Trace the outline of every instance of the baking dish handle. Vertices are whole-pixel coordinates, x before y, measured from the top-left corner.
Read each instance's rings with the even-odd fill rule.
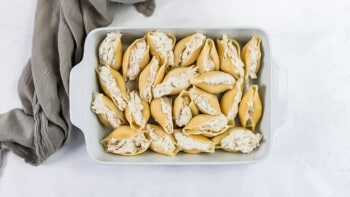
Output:
[[[273,96],[273,105],[272,110],[274,117],[273,116],[272,126],[273,130],[275,130],[283,125],[286,121],[286,119],[288,111],[288,80],[287,69],[284,65],[279,62],[275,61],[277,60],[272,60],[273,72],[272,74],[275,81],[272,86],[274,95]]]
[[[84,68],[82,60],[81,62],[77,64],[72,68],[70,73],[69,90],[69,94],[70,114],[70,119],[73,125],[81,131],[83,130],[75,125],[81,125],[80,122],[81,118],[77,118],[80,116],[80,111],[83,107],[81,102],[77,102],[81,99],[79,99],[81,92],[81,88],[83,83],[83,79],[81,76],[79,77],[80,70]]]

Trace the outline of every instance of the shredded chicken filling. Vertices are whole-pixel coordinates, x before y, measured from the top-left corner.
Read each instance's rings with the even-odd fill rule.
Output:
[[[216,85],[220,85],[222,84],[232,87],[233,83],[234,85],[235,80],[231,75],[224,73],[223,74],[217,75],[211,76],[213,77],[208,77],[204,78],[204,82],[209,84]]]
[[[147,149],[150,144],[150,142],[145,138],[144,134],[140,134],[130,139],[117,140],[113,138],[108,142],[107,147],[107,151],[110,152],[118,154],[136,154],[141,151]]]
[[[153,92],[153,96],[156,98],[162,97],[162,96],[171,94],[171,92],[175,89],[180,88],[185,89],[189,87],[191,85],[190,80],[191,79],[197,76],[198,74],[197,72],[198,68],[194,67],[182,73],[177,76],[170,77],[166,80],[159,84],[154,87]]]
[[[173,40],[168,37],[164,32],[156,31],[151,35],[150,36],[155,46],[155,50],[159,53],[166,57],[167,57],[168,60],[170,65],[174,64],[174,54],[172,48],[173,50]]]
[[[249,66],[249,74],[253,79],[258,77],[256,75],[256,74],[258,66],[258,59],[261,57],[261,53],[257,41],[253,43],[255,44],[250,45],[248,49],[250,53],[250,62],[251,64]]]
[[[121,125],[121,121],[116,115],[114,111],[112,110],[104,103],[103,96],[102,94],[94,93],[93,95],[93,99],[91,107],[92,111],[96,114],[98,114],[103,115],[106,120],[110,123],[113,128],[116,128],[120,126]]]
[[[188,150],[197,150],[205,152],[211,151],[211,147],[213,146],[212,142],[202,142],[189,137],[179,132],[176,132],[174,135],[178,143],[183,149]]]
[[[106,66],[101,66],[99,69],[99,75],[101,80],[103,84],[109,91],[111,95],[111,98],[117,106],[123,112],[126,106],[127,105],[125,100],[121,97],[121,92],[118,86],[117,85],[115,78],[113,76],[110,71],[110,68]]]
[[[161,106],[162,112],[166,115],[167,125],[166,123],[166,128],[169,133],[169,131],[172,132],[173,130],[172,113],[171,99],[169,98],[163,98],[165,97],[161,98]]]
[[[236,152],[239,151],[243,153],[249,153],[259,146],[259,143],[262,138],[262,135],[258,133],[256,134],[253,133],[249,131],[241,130],[234,130],[236,131],[231,131],[230,134],[221,140],[221,148]]]
[[[205,133],[206,132],[212,133],[213,132],[219,132],[223,130],[227,124],[227,120],[225,116],[223,115],[218,115],[218,116],[210,121],[207,122],[202,125],[199,129],[201,131]]]
[[[131,80],[132,80],[136,79],[141,70],[141,68],[140,64],[145,55],[146,55],[147,45],[145,41],[141,41],[136,43],[133,49],[130,50],[130,61],[129,66],[127,72],[127,77]]]
[[[241,78],[244,74],[244,65],[242,61],[238,55],[238,52],[236,48],[228,39],[226,35],[225,34],[222,38],[222,43],[224,44],[225,52],[224,57],[225,59],[226,55],[230,58],[230,60],[234,66],[236,72]]]
[[[146,122],[142,115],[142,112],[144,108],[144,106],[142,105],[140,97],[138,96],[136,92],[131,92],[130,95],[130,100],[128,104],[129,109],[130,107],[130,112],[132,116],[133,117],[136,124],[143,128],[145,126]]]
[[[192,91],[193,95],[193,101],[200,110],[206,113],[211,115],[215,115],[219,113],[214,107],[210,105],[209,98],[204,95],[201,95],[196,92],[197,91]]]
[[[123,35],[118,32],[110,32],[112,33],[108,33],[106,37],[102,42],[99,48],[99,58],[103,65],[109,66],[114,65],[116,60],[115,57],[115,52],[117,45],[116,43],[121,37]]]
[[[229,118],[234,119],[236,116],[238,112],[238,108],[239,104],[241,101],[242,95],[242,91],[240,87],[242,82],[241,80],[237,82],[236,86],[238,87],[237,90],[237,91],[234,97],[233,103],[230,110],[229,109],[228,116]]]
[[[146,85],[144,89],[142,91],[142,97],[148,101],[149,102],[150,102],[153,96],[152,93],[152,88],[154,84],[158,70],[159,66],[159,64],[158,60],[155,59],[153,64],[150,65],[150,73],[147,79]]]
[[[247,104],[248,104],[248,114],[246,120],[247,127],[253,126],[252,125],[252,118],[254,110],[254,104],[253,99],[254,97],[252,96],[249,100]]]
[[[206,37],[201,33],[197,33],[195,34],[194,34],[191,40],[185,44],[186,47],[181,56],[182,57],[182,61],[186,61],[195,50],[202,46]]]
[[[156,135],[152,129],[150,129],[149,134],[150,137],[152,142],[153,143],[158,146],[162,147],[165,152],[173,152],[175,149],[176,148],[175,145],[171,139],[170,136],[166,135],[167,136],[160,136]]]

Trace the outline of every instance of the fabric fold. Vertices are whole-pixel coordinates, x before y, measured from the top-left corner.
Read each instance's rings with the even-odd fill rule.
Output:
[[[37,0],[33,38],[32,54],[31,58],[23,69],[18,85],[18,93],[24,109],[13,109],[6,113],[0,115],[0,166],[2,159],[2,154],[5,149],[9,149],[29,163],[33,165],[39,165],[63,145],[70,140],[75,127],[71,123],[69,115],[69,75],[71,68],[81,60],[83,52],[83,47],[85,38],[89,31],[97,27],[106,26],[112,22],[114,14],[112,8],[112,2],[106,0],[102,1],[86,0],[73,1],[69,0],[59,0],[55,1],[45,0]],[[141,3],[150,9],[144,10],[136,9],[143,13],[148,16],[153,13],[155,4],[153,0],[148,0]],[[123,0],[122,3],[135,3],[135,0]],[[151,3],[153,6],[146,6]]]

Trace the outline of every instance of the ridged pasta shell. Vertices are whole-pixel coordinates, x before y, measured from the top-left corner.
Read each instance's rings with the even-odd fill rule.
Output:
[[[197,64],[199,71],[200,74],[211,71],[217,71],[220,69],[220,65],[218,53],[216,49],[214,41],[212,39],[208,38],[205,43],[197,59]]]
[[[147,43],[145,38],[141,38],[136,40],[126,49],[126,50],[123,57],[123,61],[122,66],[123,76],[125,80],[125,81],[134,80],[138,77],[139,74],[142,70],[148,63],[150,59],[149,51],[149,47]]]
[[[175,61],[175,65],[176,67],[180,66],[183,67],[188,66],[194,63],[196,60],[201,51],[201,50],[204,45],[206,38],[206,36],[201,33],[198,32],[186,37],[179,41],[178,42],[175,46],[174,51]]]
[[[160,82],[164,77],[165,73],[165,68],[166,64],[160,65],[163,63],[156,57],[154,55],[150,62],[142,71],[139,76],[138,84],[138,88],[140,92],[140,97],[147,102],[150,103],[153,98],[153,94],[152,90],[155,84]]]
[[[190,90],[191,97],[193,102],[201,112],[206,114],[213,115],[217,115],[221,114],[220,104],[216,95],[208,93],[194,86]]]
[[[127,104],[127,97],[125,81],[119,72],[114,70],[107,66],[99,66],[96,70],[99,80],[100,85],[103,91],[115,104],[118,108],[119,110],[124,111]]]
[[[117,128],[122,125],[127,124],[127,122],[124,116],[124,113],[115,106],[112,100],[100,93],[93,93],[91,105],[91,109],[97,116],[99,120],[105,127],[112,128]]]
[[[99,63],[102,65],[109,66],[114,69],[117,70],[121,67],[123,54],[122,51],[122,44],[121,39],[122,35],[118,32],[112,32],[107,34],[107,35],[101,43],[100,43],[98,51]]]
[[[214,115],[200,114],[191,119],[187,125],[183,128],[183,133],[186,135],[203,135],[208,137],[212,137],[221,134],[227,126],[227,121],[226,117],[222,114],[213,116]]]
[[[171,134],[167,134],[160,126],[151,124],[147,124],[146,128],[146,132],[145,134],[148,139],[151,143],[149,148],[155,152],[156,152],[161,154],[170,156],[174,156],[179,152],[180,148],[177,144],[174,138]]]
[[[241,102],[239,106],[239,115],[240,121],[243,127],[248,128],[252,128],[253,131],[255,131],[255,127],[259,121],[261,117],[262,113],[262,105],[258,90],[258,86],[256,85],[252,85],[247,91],[242,98]]]
[[[175,98],[173,108],[173,115],[175,123],[177,126],[182,127],[186,125],[192,118],[193,117],[199,113],[199,111],[195,104],[194,105],[193,101],[189,92],[185,90],[182,90],[179,95]]]
[[[120,127],[111,132],[108,136],[104,138],[101,142],[104,147],[106,152],[115,153],[113,154],[125,155],[129,156],[141,154],[147,150],[150,144],[150,143],[146,138],[143,131],[137,131],[133,130],[130,126],[120,126]]]
[[[262,57],[261,48],[261,38],[259,37],[253,36],[249,41],[243,48],[242,51],[242,59],[245,65],[245,77],[248,82],[249,78],[253,79],[257,79],[257,74],[259,70],[261,62],[261,55]]]
[[[217,146],[217,147],[229,152],[236,152],[249,153],[253,151],[253,150],[261,144],[258,143],[262,140],[262,135],[258,133],[254,133],[251,131],[245,128],[239,127],[231,127],[226,130],[223,134],[217,136],[212,139],[213,141]]]
[[[166,59],[167,60],[167,64],[172,65],[174,65],[174,54],[173,49],[175,45],[176,41],[176,38],[174,34],[162,32],[162,31],[157,30],[155,31],[148,32],[146,36],[147,42],[150,48],[150,53],[154,56],[162,57]]]
[[[236,78],[237,80],[244,77],[244,64],[241,59],[240,54],[240,47],[237,41],[231,38],[227,38],[227,37],[228,36],[224,35],[222,37],[217,39],[218,51],[221,66],[220,67],[221,70],[230,74]]]
[[[150,105],[151,111],[152,116],[165,131],[166,133],[171,134],[173,133],[174,125],[173,127],[172,110],[172,99],[169,97],[160,97],[162,98],[157,98],[153,99]]]
[[[188,88],[191,84],[190,85],[190,80],[198,75],[198,68],[195,66],[192,66],[188,67],[181,67],[173,69],[169,72],[167,73],[162,82],[155,86],[153,90],[153,94],[154,98],[159,98],[163,96],[169,95],[173,95],[177,94],[181,92],[181,90]]]
[[[160,62],[160,66],[156,75],[154,83],[152,88],[152,92],[153,94],[153,90],[154,86],[155,86],[162,82],[166,74],[167,68],[168,68],[167,65],[167,60],[163,58],[159,58],[161,60],[159,60]]]
[[[215,151],[215,144],[210,140],[204,136],[198,135],[186,135],[182,133],[180,129],[175,129],[174,132],[174,136],[178,144],[184,152],[192,154],[196,154],[201,152],[214,153]]]
[[[229,90],[223,94],[220,104],[222,113],[225,115],[228,120],[228,124],[234,126],[235,124],[235,117],[237,116],[239,104],[241,101],[242,96],[243,92],[243,79],[239,79],[235,84],[233,89]]]
[[[148,103],[142,100],[141,99],[137,91],[131,91],[133,92],[129,92],[129,101],[127,106],[125,110],[125,116],[129,123],[132,129],[137,130],[144,129],[150,117],[150,109]]]
[[[191,84],[195,85],[195,86],[199,87],[207,92],[214,94],[218,94],[230,89],[232,89],[235,82],[235,78],[231,76],[231,75],[224,72],[218,71],[211,71],[202,74],[190,80]]]

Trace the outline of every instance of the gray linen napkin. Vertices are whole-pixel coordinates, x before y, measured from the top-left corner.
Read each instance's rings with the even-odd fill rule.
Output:
[[[39,165],[63,145],[70,140],[72,134],[76,128],[71,124],[69,113],[69,101],[68,97],[69,93],[69,75],[71,68],[81,60],[83,52],[83,46],[85,38],[88,32],[97,27],[105,26],[111,23],[114,15],[111,8],[112,1],[106,0],[82,0],[78,1],[66,0],[38,0],[36,11],[33,39],[32,54],[31,58],[26,65],[21,75],[18,85],[19,96],[24,109],[14,109],[6,113],[0,115],[0,166],[2,159],[1,153],[5,150],[9,149],[16,154],[25,159],[25,161],[33,165]],[[153,13],[155,6],[154,0],[112,0],[121,3],[134,3],[137,10],[145,15],[149,16]]]

